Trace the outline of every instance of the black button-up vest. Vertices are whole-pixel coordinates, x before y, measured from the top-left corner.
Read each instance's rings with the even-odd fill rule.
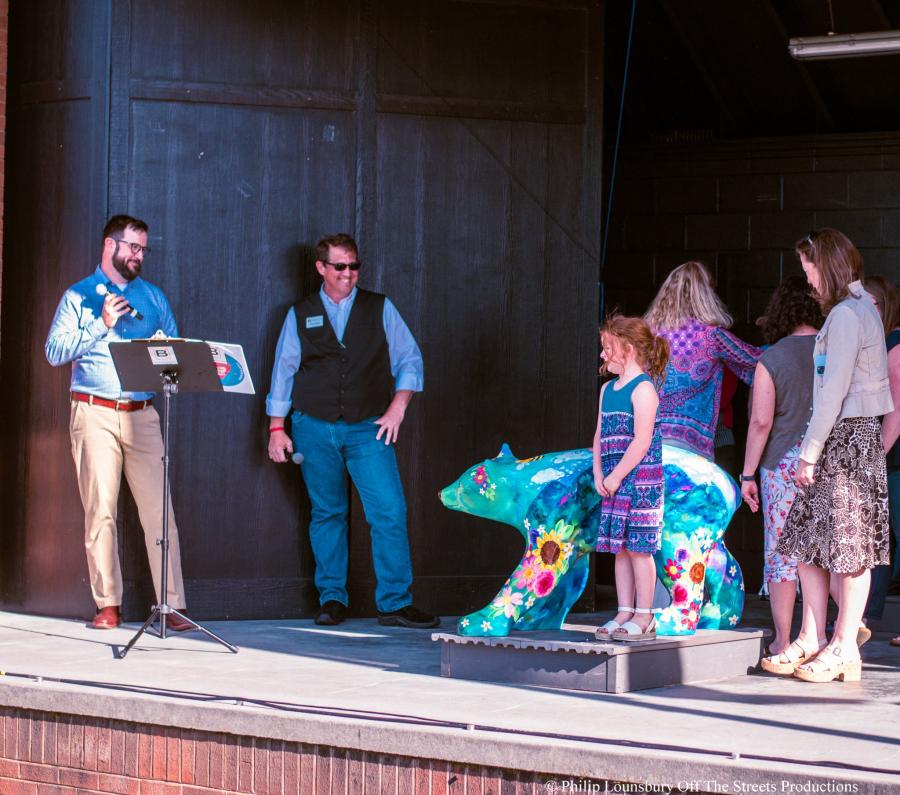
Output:
[[[318,291],[295,304],[298,333],[301,345],[301,363],[294,380],[292,399],[294,408],[324,421],[334,422],[341,418],[352,423],[383,414],[392,399],[394,382],[391,372],[388,346],[383,323],[384,295],[358,289],[342,340],[338,341]]]

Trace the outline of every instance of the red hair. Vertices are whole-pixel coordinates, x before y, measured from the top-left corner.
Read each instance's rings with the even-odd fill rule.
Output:
[[[605,334],[633,347],[637,360],[653,379],[660,380],[664,375],[669,356],[669,345],[665,338],[654,334],[645,320],[639,317],[628,317],[620,315],[610,315],[600,330],[601,335]],[[600,371],[606,374],[606,362]]]

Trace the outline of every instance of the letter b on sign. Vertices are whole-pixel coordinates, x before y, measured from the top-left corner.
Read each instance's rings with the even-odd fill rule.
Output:
[[[154,365],[177,365],[177,359],[174,350],[171,346],[161,346],[157,347],[148,348],[148,350],[151,360]]]

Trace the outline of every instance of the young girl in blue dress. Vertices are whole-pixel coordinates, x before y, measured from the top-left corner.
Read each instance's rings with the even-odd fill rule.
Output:
[[[618,376],[601,387],[598,422],[593,444],[593,467],[595,486],[602,499],[596,551],[615,554],[615,578],[619,606],[616,616],[597,630],[597,639],[631,641],[651,639],[656,636],[652,607],[656,576],[653,554],[660,548],[663,504],[662,442],[657,420],[659,400],[654,383],[663,377],[669,354],[669,345],[663,337],[655,336],[642,318],[612,316],[601,329],[603,372]]]

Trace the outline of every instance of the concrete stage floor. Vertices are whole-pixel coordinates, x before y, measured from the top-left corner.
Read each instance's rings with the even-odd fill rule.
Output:
[[[701,792],[900,792],[900,649],[889,646],[887,633],[878,633],[863,649],[864,667],[862,683],[810,684],[764,674],[616,695],[479,683],[440,677],[440,646],[431,640],[431,632],[380,627],[373,619],[352,619],[337,628],[316,627],[311,620],[210,622],[208,628],[241,648],[237,655],[194,632],[165,639],[146,634],[124,660],[115,655],[137,630],[137,623],[107,632],[92,631],[81,621],[0,613],[0,703],[8,706],[281,739],[542,773],[573,790],[581,779],[637,782],[649,788],[663,784]],[[598,616],[572,616],[570,625],[598,624]],[[451,632],[455,621],[445,617],[442,629]]]

